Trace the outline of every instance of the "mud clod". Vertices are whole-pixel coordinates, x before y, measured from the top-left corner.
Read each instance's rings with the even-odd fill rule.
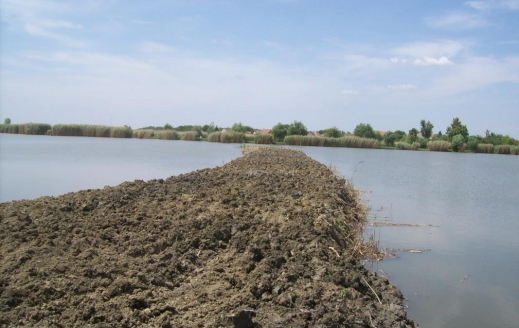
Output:
[[[161,180],[127,182],[114,187],[70,193],[61,196],[0,203],[0,326],[6,327],[259,327],[416,327],[406,316],[401,292],[382,278],[366,270],[357,260],[362,227],[366,213],[352,187],[326,167],[298,151],[275,148],[246,149],[243,156],[221,167],[201,170]]]

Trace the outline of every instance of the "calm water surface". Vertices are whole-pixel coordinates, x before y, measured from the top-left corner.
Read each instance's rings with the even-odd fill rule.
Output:
[[[400,151],[298,147],[314,159],[337,168],[340,173],[364,191],[363,198],[372,209],[371,218],[378,221],[390,220],[395,223],[430,224],[438,227],[377,227],[375,232],[383,247],[398,249],[430,249],[432,251],[418,254],[400,253],[401,258],[382,261],[371,268],[375,271],[388,273],[391,282],[399,287],[409,301],[408,315],[423,327],[518,327],[519,319],[519,191],[519,156],[464,154]],[[147,140],[25,136],[0,134],[0,202],[18,199],[30,199],[45,195],[57,195],[82,189],[92,189],[138,179],[146,180],[164,178],[202,168],[218,166],[240,156],[240,146],[197,142]],[[366,234],[374,233],[370,227]]]

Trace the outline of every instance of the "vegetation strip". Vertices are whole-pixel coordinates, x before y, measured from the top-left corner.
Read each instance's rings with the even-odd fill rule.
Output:
[[[359,261],[368,250],[361,237],[367,210],[360,201],[358,192],[327,168],[299,151],[272,147],[246,147],[243,156],[221,167],[201,170],[161,180],[125,182],[119,186],[0,204],[0,238],[2,242],[0,276],[1,309],[0,326],[78,326],[223,327],[337,327],[342,326],[413,327],[414,323],[406,318],[401,292],[385,279],[368,271]]]

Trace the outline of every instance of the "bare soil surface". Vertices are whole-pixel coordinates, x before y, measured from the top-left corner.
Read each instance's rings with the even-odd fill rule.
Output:
[[[115,187],[69,193],[61,196],[0,203],[0,326],[76,327],[415,327],[402,306],[402,293],[385,279],[366,270],[357,259],[359,244],[359,227],[365,223],[365,213],[354,190],[326,167],[298,151],[265,147],[247,151],[245,155],[221,167],[201,170],[160,180],[126,182]]]

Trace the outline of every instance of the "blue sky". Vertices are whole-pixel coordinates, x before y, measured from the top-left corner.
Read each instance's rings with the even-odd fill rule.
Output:
[[[519,138],[519,0],[459,1],[343,1],[277,0],[91,1],[0,0],[1,26],[0,118],[10,117],[13,123],[36,122],[129,125],[133,127],[214,123],[220,126],[230,126],[237,121],[258,128],[268,128],[280,122],[302,121],[312,131],[334,126],[350,132],[360,123],[369,123],[377,130],[408,130],[419,125],[421,118],[434,123],[434,132],[444,131],[454,117],[459,117],[472,134],[484,134],[486,129]]]

